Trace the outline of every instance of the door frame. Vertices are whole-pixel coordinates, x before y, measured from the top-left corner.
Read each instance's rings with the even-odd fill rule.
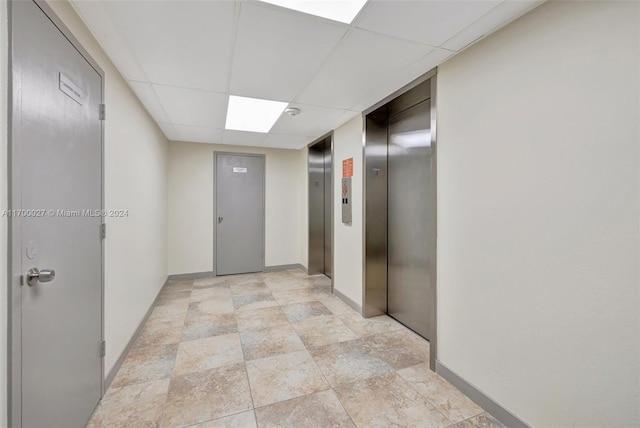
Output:
[[[266,165],[266,155],[264,154],[217,151],[213,151],[213,219],[213,275],[217,276],[217,206],[217,160],[219,155],[242,156],[262,158],[263,167],[262,188],[262,201],[263,213],[262,224],[263,228],[262,239],[262,272],[265,268],[266,250]]]
[[[10,426],[22,427],[22,401],[21,368],[22,356],[20,340],[22,334],[21,315],[21,280],[23,274],[21,264],[21,230],[22,226],[20,217],[9,217],[7,228],[7,268],[8,298],[7,377],[7,418]],[[7,142],[8,180],[8,210],[17,210],[22,208],[20,195],[22,190],[21,175],[21,145],[20,110],[17,104],[19,88],[14,87],[13,56],[14,0],[9,0],[7,4],[8,20],[8,115],[8,138]],[[101,80],[101,103],[104,104],[105,92],[105,73],[49,5],[44,0],[32,0],[35,4],[98,74]],[[104,341],[104,293],[105,259],[104,240],[101,240],[101,311],[100,315],[101,329],[100,341]],[[104,210],[105,202],[104,145],[105,123],[101,121],[100,141],[101,171],[101,210]],[[104,357],[101,357],[101,399],[104,394],[105,381]],[[101,216],[101,224],[105,222]]]
[[[331,282],[331,291],[333,294],[335,273],[335,250],[334,245],[335,239],[334,235],[335,225],[335,216],[334,209],[335,203],[334,199],[335,171],[336,162],[335,161],[335,148],[334,131],[332,130],[307,145],[307,180],[309,176],[309,149],[315,145],[327,139],[330,139],[331,164],[330,191],[331,206],[330,209],[332,218],[331,219],[331,265],[332,269]],[[307,273],[309,273],[309,255],[311,252],[310,225],[311,211],[310,213],[311,201],[310,194],[308,189],[309,183],[307,182],[307,241]]]

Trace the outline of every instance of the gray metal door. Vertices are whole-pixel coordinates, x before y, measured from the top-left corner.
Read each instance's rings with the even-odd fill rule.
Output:
[[[431,270],[435,268],[435,255],[432,244],[435,238],[433,225],[436,224],[432,207],[435,202],[435,195],[431,180],[431,170],[434,160],[430,132],[430,101],[427,100],[389,118],[388,125],[388,313],[393,317],[427,339],[431,330],[428,308],[435,284],[431,283]]]
[[[265,216],[264,208],[265,200],[265,158],[261,155],[245,155],[216,153],[216,176],[215,180],[216,198],[216,275],[222,275],[255,272],[263,271],[264,267],[265,232],[264,226]]]
[[[102,97],[102,78],[35,3],[26,0],[12,3],[13,33],[13,114],[12,165],[13,189],[20,194],[12,196],[13,208],[21,209],[12,220],[14,267],[19,262],[24,275],[31,268],[55,270],[55,279],[45,271],[28,283],[24,277],[20,292],[21,317],[12,321],[21,323],[20,340],[12,339],[12,346],[21,346],[21,361],[11,363],[20,368],[20,378],[11,381],[21,383],[21,394],[14,396],[20,388],[14,386],[12,400],[21,400],[22,427],[82,427],[102,395],[102,245],[100,235],[102,200],[102,125],[99,114]]]

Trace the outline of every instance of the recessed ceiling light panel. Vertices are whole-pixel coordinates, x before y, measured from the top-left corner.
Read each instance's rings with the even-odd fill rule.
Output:
[[[368,0],[262,0],[262,1],[290,9],[309,14],[349,24],[350,24]]]
[[[289,103],[283,102],[235,96],[231,95],[229,99],[225,129],[232,130],[267,133],[272,127],[281,115]]]

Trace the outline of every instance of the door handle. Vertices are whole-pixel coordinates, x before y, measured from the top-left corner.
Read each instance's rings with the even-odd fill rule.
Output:
[[[53,281],[55,278],[55,270],[51,269],[44,269],[41,271],[37,268],[32,268],[27,271],[26,276],[26,281],[29,286],[34,286],[39,282],[44,283]]]
[[[218,218],[218,223],[222,223],[223,222],[223,218],[224,217],[220,216]]]

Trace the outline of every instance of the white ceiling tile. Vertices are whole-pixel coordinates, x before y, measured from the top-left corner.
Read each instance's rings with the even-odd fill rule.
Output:
[[[357,19],[355,26],[373,31],[427,44],[433,46],[439,46],[453,36],[498,5],[503,0],[436,0],[432,1],[398,0],[393,1],[385,0],[370,0]]]
[[[246,145],[257,146],[261,144],[265,139],[267,135],[266,133],[249,132],[245,131],[229,130],[224,130],[222,140],[223,144],[236,145]]]
[[[106,13],[102,2],[86,2],[76,1],[71,3],[118,69],[125,78],[131,80],[146,81],[147,77],[138,63],[136,58]]]
[[[495,31],[512,21],[527,13],[545,1],[517,0],[508,0],[503,2],[498,6],[444,43],[443,47],[449,49],[459,51],[466,47],[470,44]]]
[[[306,137],[300,136],[283,135],[279,134],[268,134],[266,138],[262,144],[262,146],[267,147],[289,149],[299,149],[306,146],[316,138],[311,136]]]
[[[284,101],[290,101],[304,88],[333,49],[349,28],[344,25],[310,16],[292,13],[284,9],[258,3],[242,2],[230,89],[231,94]]]
[[[296,101],[301,103],[347,109],[359,103],[372,92],[378,93],[377,86],[389,80],[394,80],[397,72],[422,58],[434,49],[425,45],[357,29],[353,29],[339,44],[326,63],[306,89],[297,97]]]
[[[179,137],[179,141],[188,142],[205,143],[220,144],[222,140],[222,129],[214,129],[203,127],[199,127],[179,125],[173,125],[176,130]]]
[[[292,103],[289,107],[295,107],[300,109],[301,113],[293,117],[285,113],[281,115],[280,119],[276,122],[270,133],[301,136],[320,136],[330,131],[335,128],[337,123],[347,110]]]
[[[112,19],[123,35],[149,79],[153,83],[225,92],[227,86],[233,29],[235,3],[231,1],[116,1],[105,3]]]
[[[393,80],[389,80],[384,82],[378,87],[378,91],[364,98],[360,104],[354,106],[353,110],[362,111],[366,110],[370,107],[387,97],[426,73],[435,67],[441,64],[447,59],[457,53],[443,49],[436,49],[417,62],[406,67],[399,71]]]
[[[197,126],[207,128],[224,128],[227,104],[227,95],[215,92],[204,91],[159,85],[152,85],[171,123],[179,125]]]
[[[133,81],[128,81],[129,84],[134,92],[152,117],[159,123],[168,123],[170,121],[163,108],[155,92],[150,84],[148,83]]]
[[[179,141],[180,137],[177,131],[173,125],[169,123],[158,123],[159,126],[167,138],[168,139],[172,141]]]

